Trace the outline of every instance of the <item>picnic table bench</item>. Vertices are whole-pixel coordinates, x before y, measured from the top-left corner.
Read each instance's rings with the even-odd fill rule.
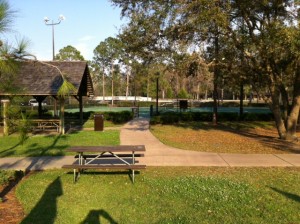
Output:
[[[53,128],[57,130],[57,132],[59,132],[60,122],[60,120],[58,119],[35,119],[30,121],[34,124],[36,124],[35,128],[37,128],[43,130],[51,128],[53,129]]]
[[[132,171],[132,182],[134,183],[135,170],[145,169],[147,165],[136,164],[136,157],[142,157],[145,155],[142,153],[146,151],[144,145],[122,145],[118,146],[75,146],[70,148],[65,151],[70,152],[74,152],[78,154],[74,158],[75,160],[73,164],[62,165],[62,168],[73,169],[74,173],[74,184],[78,179],[81,172],[86,169],[113,169],[118,170],[123,169]]]

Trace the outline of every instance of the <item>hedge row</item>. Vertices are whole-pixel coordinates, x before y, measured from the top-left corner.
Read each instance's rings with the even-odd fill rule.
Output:
[[[213,115],[213,113],[209,112],[185,112],[181,113],[173,112],[167,112],[151,118],[150,123],[151,124],[171,124],[183,121],[183,122],[198,121],[204,121],[208,122],[212,121]],[[268,113],[269,114],[253,113],[246,113],[240,118],[239,114],[234,112],[230,113],[220,113],[222,112],[218,113],[218,121],[237,121],[241,120],[246,121],[270,121],[274,120],[273,115],[274,114]]]
[[[94,119],[94,114],[103,114],[104,116],[104,120],[111,121],[116,124],[120,124],[125,123],[133,119],[133,113],[129,111],[122,111],[120,112],[106,112],[100,113],[102,112],[97,112],[91,115],[89,119]]]
[[[116,124],[120,124],[125,123],[133,119],[133,113],[129,111],[111,112],[95,112],[89,111],[91,112],[83,112],[83,119],[86,120],[88,119],[93,120],[95,114],[100,114],[104,115],[104,120],[111,121]],[[79,112],[69,113],[70,112],[65,112],[65,118],[73,118],[78,119],[80,115]]]
[[[269,106],[265,103],[257,103],[255,102],[249,103],[249,101],[244,101],[243,106],[244,107],[267,107]],[[196,107],[212,107],[214,106],[214,102],[212,101],[208,101],[210,102],[193,102],[193,106]],[[240,103],[238,102],[228,102],[224,101],[223,104],[221,101],[219,105],[221,107],[239,107],[240,105]]]

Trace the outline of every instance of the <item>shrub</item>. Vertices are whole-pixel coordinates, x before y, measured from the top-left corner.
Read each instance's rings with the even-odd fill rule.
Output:
[[[226,112],[221,113],[218,113],[218,120],[221,121],[235,121],[239,120],[239,114],[235,112]]]
[[[118,107],[134,107],[134,101],[114,101],[114,104]],[[156,104],[152,102],[142,101],[136,101],[136,106],[143,107],[150,107],[150,105]]]
[[[208,101],[210,102],[201,102],[199,105],[199,107],[213,107],[214,102],[212,101]]]
[[[221,103],[221,106],[224,107],[239,107],[240,103],[239,105],[239,102],[234,102],[228,101],[230,102],[225,102]]]
[[[251,107],[268,107],[270,106],[266,103],[259,103],[251,102],[253,103],[249,103],[248,106]]]
[[[150,125],[161,124],[162,123],[161,120],[161,116],[155,116],[151,117],[150,121]]]
[[[133,119],[133,113],[128,111],[123,111],[121,112],[120,112],[113,114],[112,118],[112,122],[118,124],[125,123],[132,119]]]
[[[65,112],[65,118],[78,119],[80,116],[80,112]],[[83,119],[91,119],[92,116],[93,118],[93,112],[89,111],[87,112],[83,112]]]
[[[161,119],[162,124],[169,124],[178,123],[179,121],[180,120],[178,115],[176,114],[170,114],[167,116],[162,116]]]
[[[193,113],[193,121],[212,121],[212,113],[210,112],[195,112],[197,113]]]
[[[274,117],[272,113],[268,113],[264,114],[260,113],[244,113],[242,119],[246,121],[273,121],[274,119]]]
[[[180,114],[179,113],[180,120],[183,121],[193,121],[193,117],[192,113],[188,112],[184,112]]]
[[[123,111],[119,112],[100,112],[94,113],[97,114],[103,114],[104,116],[104,120],[111,121],[116,124],[120,124],[125,123],[133,119],[133,113],[129,111]],[[94,119],[93,113],[92,115],[91,113],[90,119]]]
[[[211,112],[185,112],[181,113],[177,112],[169,112],[165,113],[162,113],[158,116],[151,117],[150,124],[171,124],[176,123],[182,121],[184,122],[199,121],[211,122],[213,117],[213,113]],[[242,120],[247,121],[272,121],[274,116],[270,113],[266,114],[258,113],[245,113],[242,118]],[[236,121],[240,120],[239,114],[236,112],[219,112],[218,115],[218,121]]]
[[[116,124],[126,123],[132,119],[133,119],[133,113],[129,111],[111,112],[94,112],[88,111],[90,112],[83,112],[83,119],[88,120],[93,120],[95,114],[100,114],[104,115],[104,120],[111,121]],[[79,112],[75,112],[71,113],[66,112],[65,115],[66,118],[73,119],[78,119],[80,115],[80,113]]]

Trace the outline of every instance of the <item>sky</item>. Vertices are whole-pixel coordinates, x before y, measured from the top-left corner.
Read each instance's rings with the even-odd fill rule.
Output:
[[[57,22],[60,15],[63,15],[66,19],[59,24],[54,26],[55,54],[64,47],[71,45],[81,52],[85,60],[92,60],[93,55],[93,51],[99,43],[109,37],[116,37],[120,28],[126,19],[121,20],[120,9],[116,7],[108,0],[7,0],[13,10],[17,11],[16,16],[13,22],[12,32],[1,34],[1,39],[7,40],[11,44],[16,43],[16,38],[19,39],[24,37],[30,41],[28,51],[37,57],[38,60],[52,60],[52,27],[45,25],[44,18],[48,17],[50,21]]]

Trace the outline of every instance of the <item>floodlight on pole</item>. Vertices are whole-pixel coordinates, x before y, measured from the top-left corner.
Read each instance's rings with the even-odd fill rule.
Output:
[[[54,22],[52,19],[50,23],[49,21],[51,20],[47,17],[44,17],[45,26],[46,25],[52,26],[52,48],[53,60],[55,60],[55,47],[54,32],[54,26],[60,24],[61,22],[61,21],[65,20],[65,17],[62,15],[60,15],[57,22]]]

